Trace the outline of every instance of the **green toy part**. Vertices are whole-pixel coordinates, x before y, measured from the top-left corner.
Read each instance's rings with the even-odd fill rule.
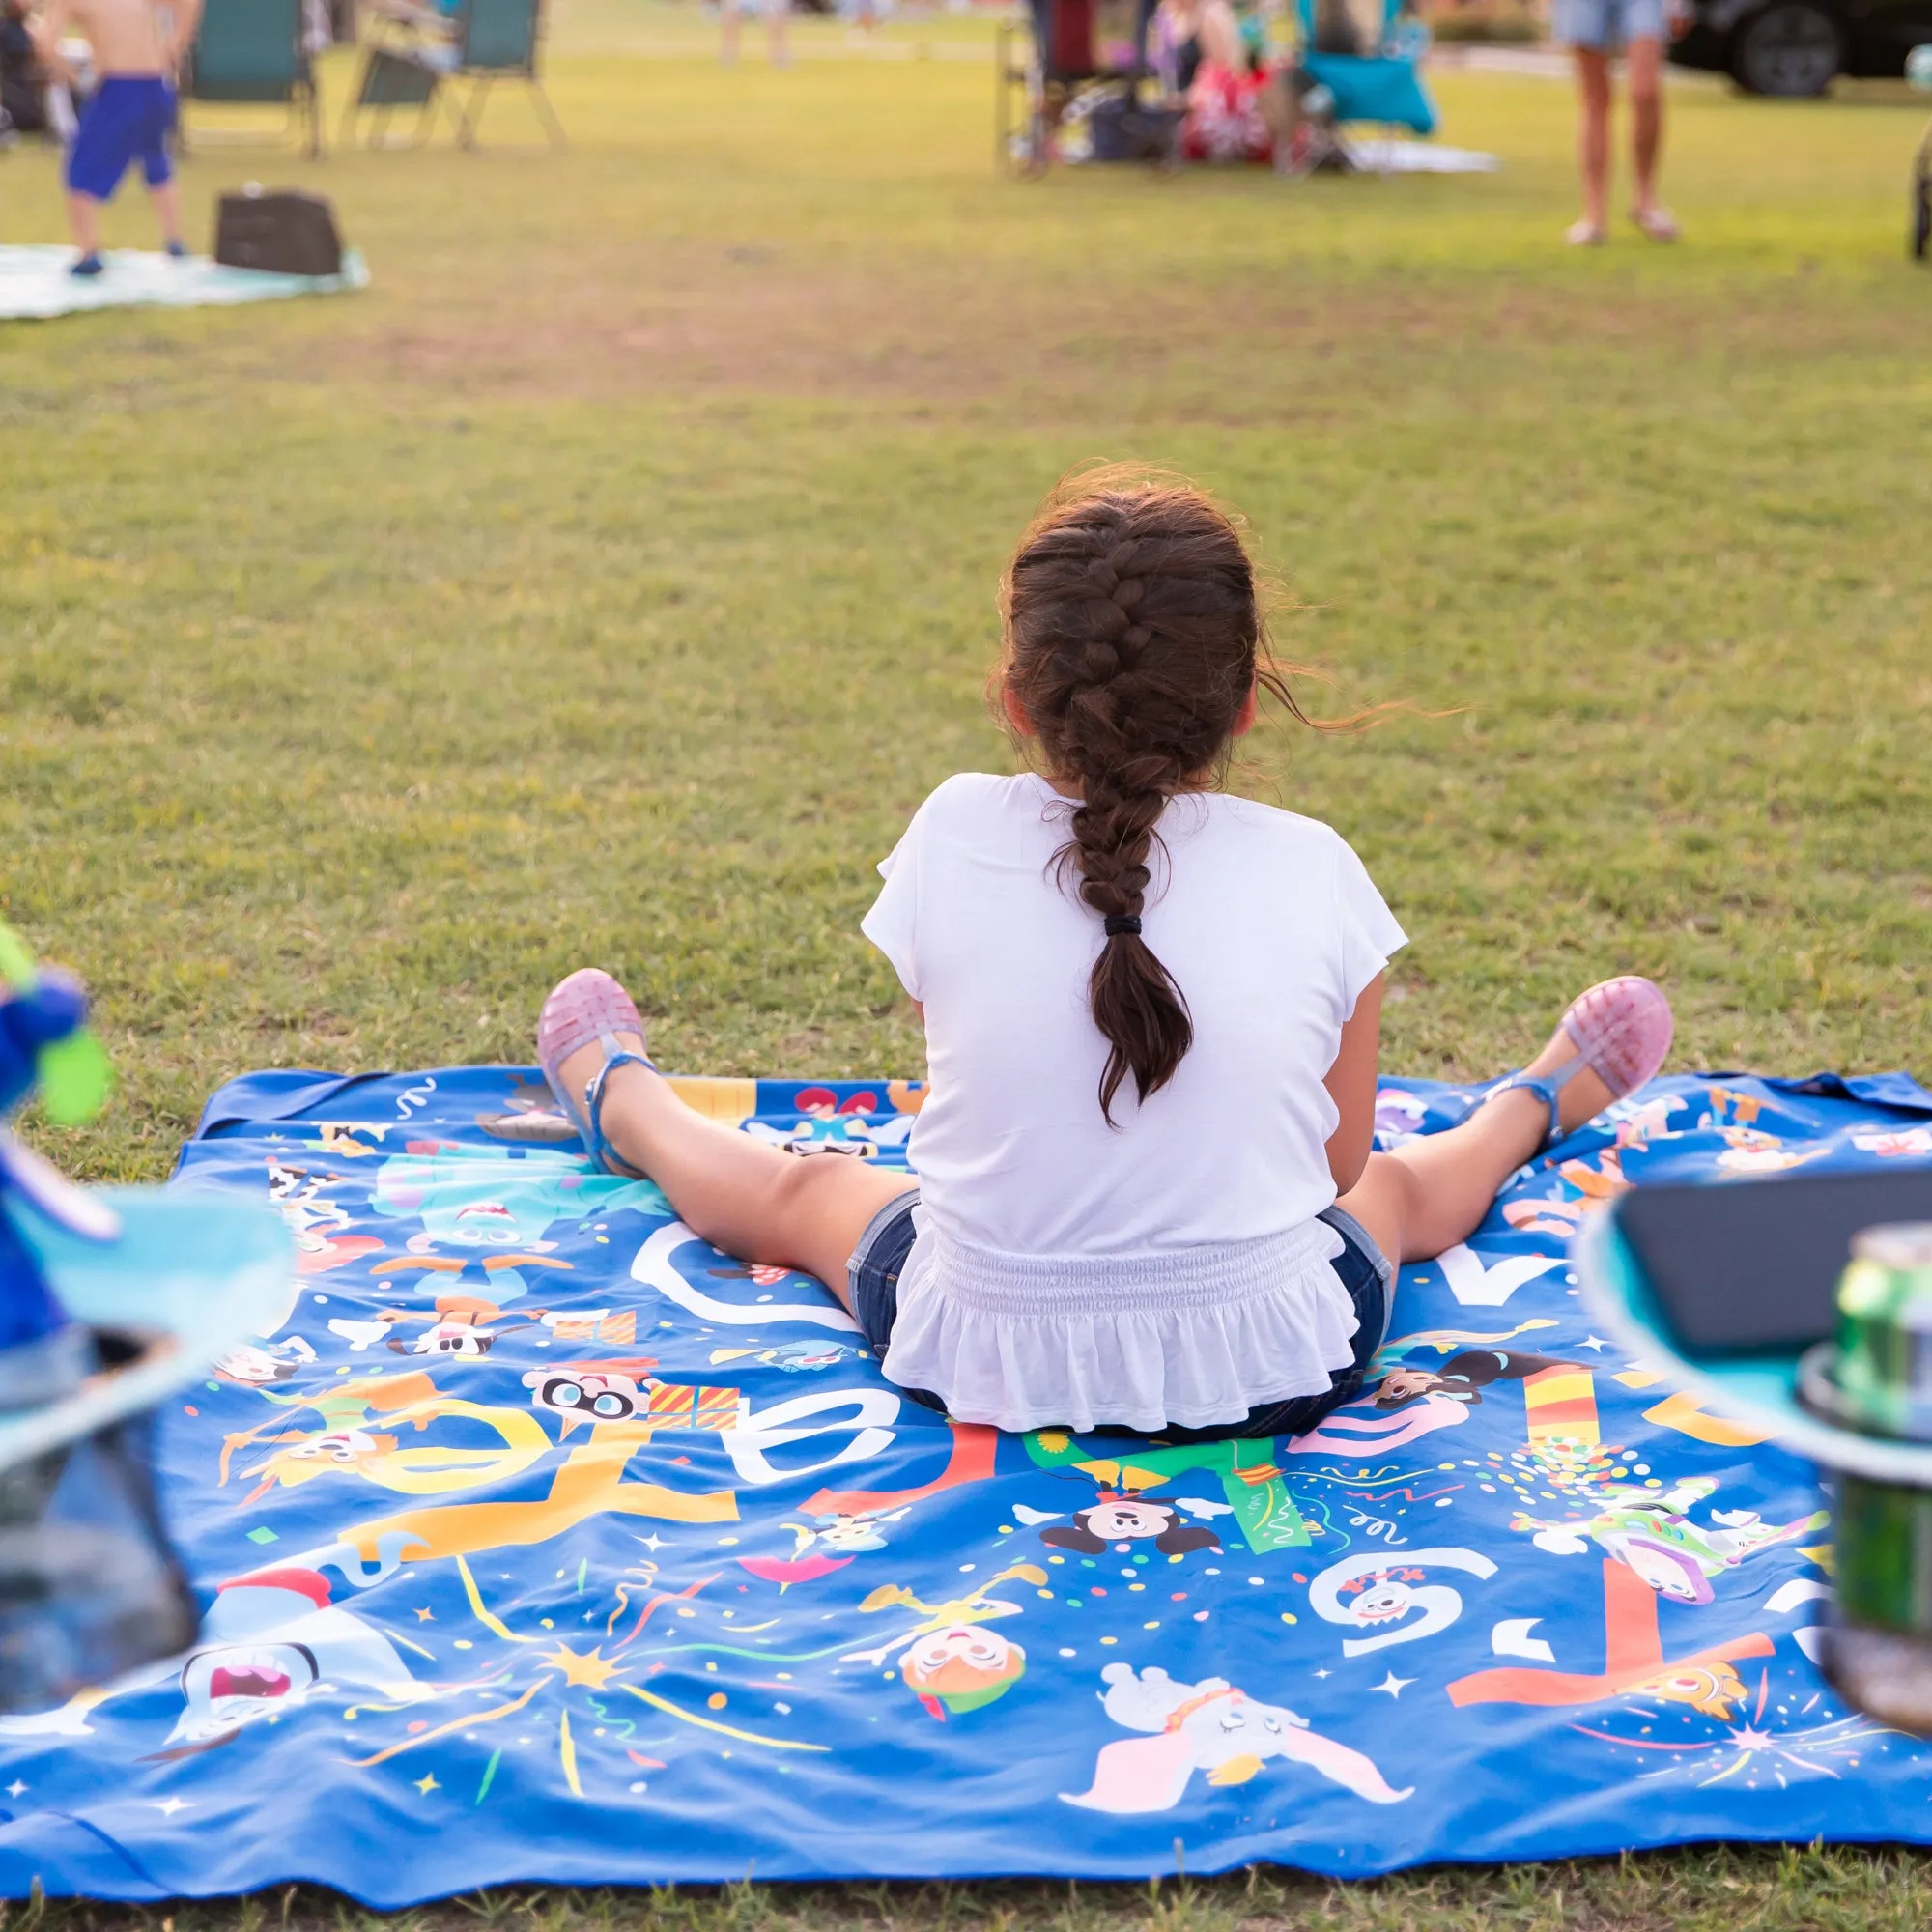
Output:
[[[98,1115],[112,1090],[112,1068],[105,1052],[91,1030],[83,1028],[68,1037],[42,1047],[36,1059],[43,1110],[51,1122],[65,1126],[83,1125]],[[39,973],[31,953],[11,927],[0,922],[0,980],[16,992],[29,993],[39,984]]]

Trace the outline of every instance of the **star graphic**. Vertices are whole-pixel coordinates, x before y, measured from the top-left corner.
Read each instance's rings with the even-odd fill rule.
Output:
[[[420,1607],[415,1610],[415,1614],[419,1622],[425,1622],[434,1621],[433,1611],[428,1607]]]
[[[587,1653],[578,1653],[561,1641],[553,1652],[541,1656],[537,1661],[563,1673],[566,1685],[602,1690],[612,1676],[619,1673],[623,1667],[613,1661],[603,1660],[599,1648]]]
[[[1401,1690],[1417,1680],[1398,1678],[1391,1669],[1382,1683],[1372,1688],[1377,1691],[1385,1692],[1394,1700],[1399,1698]]]
[[[29,1788],[25,1781],[21,1780],[17,1778],[6,1788],[9,1795],[17,1799],[21,1794]]]
[[[1581,1341],[1578,1346],[1600,1351],[1608,1345],[1606,1341],[1592,1334]]]
[[[428,1774],[422,1779],[414,1781],[414,1786],[422,1795],[427,1796],[441,1788],[439,1782],[432,1774]]]
[[[1332,1674],[1329,1670],[1324,1667],[1316,1669],[1312,1674],[1318,1679],[1325,1679]]]
[[[189,1808],[191,1801],[185,1801],[178,1797],[171,1797],[167,1800],[156,1802],[155,1807],[170,1818],[183,1808]]]
[[[642,1547],[650,1550],[654,1553],[665,1546],[664,1541],[654,1533],[648,1537],[634,1539]]]

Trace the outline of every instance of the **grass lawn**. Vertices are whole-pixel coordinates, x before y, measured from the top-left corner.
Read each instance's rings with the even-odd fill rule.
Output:
[[[1748,103],[1709,83],[1674,89],[1669,185],[1690,242],[1571,253],[1570,98],[1548,80],[1463,71],[1438,77],[1448,139],[1503,156],[1495,177],[1279,183],[1265,174],[1065,173],[1021,185],[994,173],[983,25],[899,26],[865,59],[837,25],[805,22],[795,69],[718,71],[696,13],[626,0],[564,0],[550,69],[571,153],[513,152],[536,128],[513,98],[491,109],[492,152],[332,155],[322,163],[204,146],[185,177],[197,232],[217,191],[252,176],[327,191],[375,273],[367,295],[308,303],[0,326],[0,909],[93,984],[124,1088],[98,1128],[35,1137],[87,1175],[156,1179],[217,1082],[265,1064],[352,1068],[528,1057],[534,1008],[554,976],[591,958],[630,977],[669,1063],[698,1071],[919,1072],[919,1034],[857,928],[878,855],[940,777],[1009,759],[980,702],[998,567],[1033,502],[1062,469],[1097,454],[1175,465],[1241,505],[1282,590],[1279,646],[1332,677],[1312,705],[1406,704],[1364,735],[1260,734],[1239,784],[1342,826],[1412,932],[1387,1014],[1387,1065],[1466,1075],[1515,1065],[1577,985],[1620,968],[1661,977],[1678,1002],[1682,1065],[1932,1069],[1932,674],[1929,277],[1904,261],[1905,168],[1924,109],[1876,86],[1828,104]],[[1932,1863],[1879,1856],[1688,1853],[1614,1866],[1413,1878],[1346,1889],[1265,1876],[1147,1896],[1064,1888],[487,1901],[484,1918],[526,1932],[661,1925],[1922,1926],[1932,1915]],[[25,148],[0,157],[0,240],[61,235],[54,159]],[[179,1918],[241,1928],[335,1923],[333,1902],[307,1895]],[[138,199],[113,212],[111,242],[146,241]],[[53,1907],[73,1927],[128,1915]]]

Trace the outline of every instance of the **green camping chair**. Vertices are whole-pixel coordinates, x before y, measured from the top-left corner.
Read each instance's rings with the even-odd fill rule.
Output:
[[[542,0],[462,0],[448,24],[447,37],[430,8],[398,9],[387,21],[391,38],[372,43],[344,119],[342,135],[345,145],[353,139],[356,116],[366,111],[378,116],[371,145],[384,145],[389,116],[398,108],[414,108],[418,115],[408,145],[419,145],[433,129],[438,102],[448,104],[459,146],[472,150],[489,88],[498,80],[518,80],[529,87],[549,142],[554,149],[567,147],[567,139],[537,75]]]
[[[497,80],[520,80],[531,90],[534,105],[553,148],[567,148],[567,139],[537,75],[537,50],[541,40],[542,0],[466,0],[458,14],[458,63],[452,82],[469,81],[469,95],[457,110],[459,145],[469,149],[476,145],[476,130],[489,88]]]
[[[302,43],[302,0],[206,0],[191,54],[186,98],[196,101],[237,103],[282,103],[289,109],[285,134],[295,134],[306,123],[308,154],[315,158],[322,153],[320,106],[308,55]]]

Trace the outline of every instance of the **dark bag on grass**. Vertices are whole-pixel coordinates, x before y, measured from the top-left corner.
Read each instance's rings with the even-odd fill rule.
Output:
[[[320,197],[293,190],[222,195],[219,201],[214,259],[225,266],[303,276],[332,276],[341,272],[343,251],[329,202]]]

